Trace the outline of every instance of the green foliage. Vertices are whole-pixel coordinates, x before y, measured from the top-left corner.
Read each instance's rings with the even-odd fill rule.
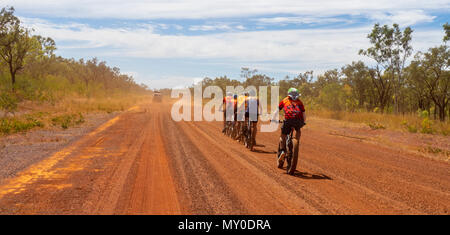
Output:
[[[40,121],[35,118],[28,116],[23,120],[15,118],[1,118],[0,121],[0,133],[3,134],[9,134],[27,131],[36,127],[44,127],[44,124]]]
[[[420,111],[419,109],[418,114],[419,112],[419,117],[424,118],[422,119],[429,118],[429,114],[427,110]]]
[[[417,128],[413,125],[408,124],[408,122],[406,121],[402,121],[402,125],[411,133],[417,133]]]
[[[421,133],[429,134],[433,134],[433,132],[434,132],[432,127],[433,123],[428,117],[427,117],[423,119],[421,125]]]
[[[344,110],[345,106],[345,94],[343,91],[343,87],[340,85],[336,83],[330,83],[332,84],[327,84],[321,89],[319,97],[319,101],[322,105],[330,110],[335,110],[337,111]]]
[[[85,122],[85,120],[82,114],[80,113],[76,114],[66,114],[55,117],[51,119],[53,125],[55,126],[59,126],[64,129],[66,129],[72,126],[75,126],[81,124]]]
[[[0,110],[4,111],[6,116],[7,113],[13,113],[17,110],[18,104],[18,100],[14,94],[7,92],[1,92],[0,95]]]
[[[443,39],[444,42],[446,42],[450,40],[450,25],[448,22],[443,25],[443,26],[445,34],[444,38]]]
[[[1,8],[0,15],[0,91],[9,90],[16,94],[21,100],[28,100],[42,102],[56,103],[64,97],[75,96],[82,96],[90,98],[106,97],[134,93],[143,93],[147,91],[145,86],[136,84],[132,77],[127,75],[121,74],[118,68],[112,68],[106,65],[106,62],[100,61],[96,58],[85,61],[82,59],[78,61],[55,56],[56,44],[53,39],[38,35],[31,35],[32,30],[23,26],[20,21],[14,14],[14,8]]]

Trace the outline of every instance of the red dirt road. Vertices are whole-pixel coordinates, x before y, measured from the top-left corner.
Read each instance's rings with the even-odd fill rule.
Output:
[[[174,122],[170,116],[170,105],[162,103],[152,103],[133,108],[106,123],[68,147],[23,171],[16,176],[5,181],[0,186],[0,214],[7,214],[450,214],[450,164],[353,138],[331,135],[325,129],[305,127],[302,136],[298,171],[294,176],[290,176],[275,167],[275,154],[279,133],[259,133],[257,137],[258,145],[255,152],[250,152],[242,145],[221,134],[221,122]]]

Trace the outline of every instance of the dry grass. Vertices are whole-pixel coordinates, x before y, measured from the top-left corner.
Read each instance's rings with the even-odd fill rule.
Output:
[[[418,132],[432,134],[450,135],[450,121],[442,122],[435,120],[430,120],[427,118],[412,114],[401,115],[361,112],[328,111],[324,109],[308,110],[311,115],[320,117],[346,121],[357,123],[364,123],[373,129],[385,129],[385,128],[397,130],[408,131],[412,133]]]
[[[64,99],[55,104],[32,102],[28,101],[19,105],[19,110],[12,116],[0,118],[0,135],[4,135],[27,131],[35,128],[56,127],[66,129],[72,126],[76,126],[84,123],[86,114],[93,113],[109,113],[125,111],[132,106],[152,98],[148,96],[136,96],[130,95],[121,97],[96,99],[90,99],[73,97]]]

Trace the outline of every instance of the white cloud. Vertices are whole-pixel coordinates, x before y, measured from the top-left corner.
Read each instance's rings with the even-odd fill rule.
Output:
[[[34,1],[26,0],[3,0],[4,5],[13,5],[17,11],[26,26],[35,28],[37,34],[51,37],[56,40],[60,54],[77,48],[78,55],[86,53],[85,57],[93,57],[91,49],[95,49],[95,57],[114,56],[128,58],[174,59],[180,58],[189,60],[204,59],[208,60],[212,59],[235,65],[247,64],[251,67],[268,71],[302,72],[306,70],[323,71],[327,69],[338,68],[357,59],[371,60],[358,56],[358,50],[370,46],[366,35],[371,31],[371,23],[353,28],[337,29],[267,30],[245,32],[247,28],[244,22],[235,22],[243,17],[247,20],[256,20],[256,29],[264,29],[264,25],[334,23],[350,23],[352,18],[340,16],[350,15],[356,18],[364,18],[382,23],[398,23],[402,26],[431,22],[436,18],[428,12],[448,12],[450,1],[446,0],[428,1],[401,1],[382,0],[378,1],[332,0],[268,0],[264,1],[254,0],[227,0],[203,1],[199,0],[145,1],[130,0],[126,1],[110,0],[87,1],[49,0]],[[96,27],[79,23],[81,18],[90,19],[119,19],[123,20],[144,19],[172,19],[208,19],[206,24],[191,25],[183,26],[164,21],[153,24],[140,24],[129,27],[109,27],[102,25],[102,20],[96,21],[102,26]],[[416,29],[413,34],[413,45],[414,49],[423,51],[432,46],[440,44],[443,36],[442,29],[430,30]],[[199,77],[168,76],[160,78],[140,78],[144,72],[140,73],[128,72],[143,80],[147,80],[157,87],[170,87],[190,85]],[[205,35],[163,35],[159,29],[167,30],[171,28],[178,30],[203,31],[209,33]],[[72,23],[56,23],[41,18],[64,18]],[[211,23],[211,18],[216,18],[226,23]],[[219,30],[223,33],[213,32]]]
[[[348,14],[354,15],[369,14],[376,12],[395,12],[409,10],[441,10],[450,8],[450,2],[446,0],[432,0],[428,1],[418,0],[399,0],[395,1],[389,0],[366,1],[344,0],[337,1],[333,0],[267,0],[263,1],[257,0],[211,0],[207,1],[199,0],[154,0],[150,1],[134,0],[99,0],[95,1],[87,0],[42,0],[38,1],[32,0],[3,0],[3,5],[13,5],[21,14],[69,18],[93,18],[136,19],[193,19],[239,17],[243,16],[247,17],[280,14],[286,14],[318,17]]]
[[[217,30],[224,31],[240,30],[244,30],[246,29],[245,26],[241,25],[235,25],[235,23],[216,23],[214,24],[194,25],[189,27],[189,30],[192,31],[219,31]]]
[[[437,17],[426,14],[423,10],[410,10],[408,11],[398,11],[391,13],[387,14],[389,13],[378,12],[374,13],[370,16],[371,18],[384,24],[391,24],[396,23],[400,25],[401,26],[409,26],[414,25],[418,23],[426,23],[431,22]]]
[[[179,89],[186,88],[193,85],[193,84],[197,83],[203,79],[203,77],[198,77],[176,76],[161,76],[159,77],[151,77],[147,79],[146,80],[152,88],[166,88]]]
[[[282,24],[280,25],[287,24],[307,24],[318,23],[322,24],[327,23],[341,23],[339,22],[349,23],[352,21],[347,19],[342,19],[331,17],[307,17],[299,16],[297,17],[279,17],[265,18],[261,18],[254,20],[256,21],[263,24]]]
[[[369,47],[369,42],[366,36],[370,31],[371,27],[366,27],[343,29],[317,29],[241,32],[241,31],[192,36],[180,35],[162,35],[154,32],[152,26],[142,25],[136,28],[94,28],[81,24],[71,24],[65,25],[55,24],[41,20],[35,20],[31,18],[22,18],[25,24],[36,29],[36,33],[51,37],[65,45],[69,43],[72,48],[113,48],[114,50],[103,50],[105,55],[112,55],[143,58],[175,58],[208,59],[221,58],[245,61],[294,61],[316,63],[345,63],[354,59],[359,49]],[[442,30],[414,31],[413,38],[419,49],[439,44],[442,38]]]
[[[189,30],[194,31],[207,31],[224,30],[228,30],[233,29],[227,24],[217,24],[213,25],[196,25],[189,27]]]

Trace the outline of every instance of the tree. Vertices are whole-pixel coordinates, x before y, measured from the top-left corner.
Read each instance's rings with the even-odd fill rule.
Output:
[[[439,110],[439,117],[441,121],[444,121],[446,117],[446,109],[448,105],[450,97],[449,88],[450,90],[450,73],[449,69],[450,49],[445,45],[442,46],[431,48],[425,53],[418,53],[410,66],[415,72],[414,76],[410,76],[412,86],[424,90],[428,98],[431,99]]]
[[[243,78],[247,79],[251,77],[257,73],[257,70],[255,69],[251,70],[250,68],[246,67],[242,67],[241,70],[241,78]]]
[[[369,74],[369,68],[361,61],[356,62],[352,62],[352,64],[344,66],[341,70],[344,76],[344,83],[352,87],[352,95],[357,101],[358,108],[362,108],[365,107],[369,110],[373,109],[372,104],[373,106],[373,102],[370,97],[373,97],[373,89]]]
[[[412,30],[410,27],[405,28],[402,33],[397,23],[391,28],[387,25],[380,27],[380,24],[375,24],[371,33],[367,36],[373,46],[365,50],[360,50],[359,54],[367,56],[375,60],[377,63],[376,67],[372,69],[370,73],[372,81],[377,92],[377,100],[381,110],[383,113],[385,106],[389,104],[391,94],[393,91],[394,99],[394,104],[395,112],[398,112],[399,108],[398,103],[399,105],[400,88],[404,83],[404,69],[407,58],[412,54],[412,48],[410,45]]]
[[[12,86],[13,92],[16,80],[16,76],[17,72],[23,68],[25,59],[35,45],[33,42],[33,38],[30,35],[29,30],[21,27],[20,25],[20,21],[17,17],[13,15],[14,11],[12,7],[8,9],[3,8],[0,12],[0,57],[8,66],[11,77]]]
[[[257,87],[262,86],[270,86],[273,80],[274,79],[269,77],[269,76],[262,74],[256,74],[252,76],[246,79],[247,80],[243,83],[244,87],[253,86]]]
[[[446,23],[443,26],[445,33],[445,35],[443,39],[444,43],[445,43],[450,40],[450,24]]]

